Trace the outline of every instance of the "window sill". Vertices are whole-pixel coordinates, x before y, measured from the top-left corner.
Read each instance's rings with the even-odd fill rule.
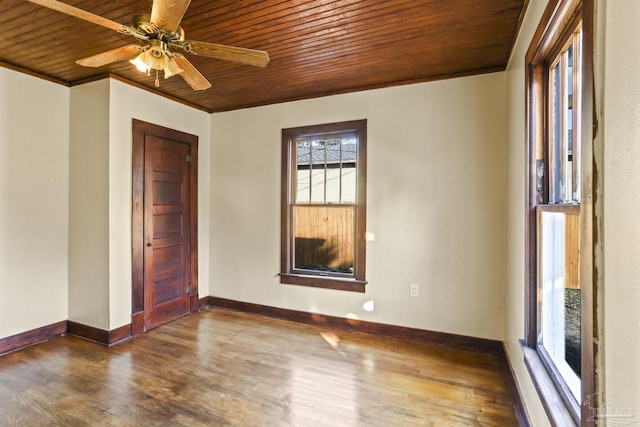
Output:
[[[546,412],[552,425],[559,427],[576,427],[576,424],[569,410],[566,406],[564,401],[558,392],[554,383],[543,364],[541,359],[536,350],[528,346],[521,340],[521,345],[524,355],[524,360]]]
[[[280,273],[280,283],[285,284],[297,285],[330,289],[347,291],[364,293],[367,282],[354,279],[345,279],[333,277],[295,274],[285,273]]]

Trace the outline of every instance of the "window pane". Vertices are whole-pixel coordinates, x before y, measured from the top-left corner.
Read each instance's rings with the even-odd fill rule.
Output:
[[[344,138],[341,145],[342,149],[342,203],[355,203],[356,199],[356,190],[357,186],[356,177],[356,169],[357,141],[356,137]]]
[[[564,103],[566,110],[564,114],[564,127],[566,134],[563,140],[563,180],[562,184],[563,190],[563,202],[569,202],[573,200],[573,164],[572,160],[573,138],[573,44],[571,44],[565,54],[567,67],[565,75],[565,99]]]
[[[326,176],[326,192],[327,198],[326,202],[329,204],[339,204],[341,197],[340,181],[341,177],[341,171],[338,165],[328,165]]]
[[[310,199],[310,144],[305,141],[298,141],[296,145],[297,172],[296,191],[296,203],[309,203]]]
[[[355,166],[344,166],[341,172],[342,174],[342,203],[355,203],[356,199],[356,179],[357,175]]]
[[[311,165],[312,169],[311,180],[311,203],[325,203],[325,175],[326,153],[325,140],[314,140],[311,144],[311,156],[312,160]]]
[[[540,271],[539,297],[540,313],[540,327],[538,341],[550,357],[554,365],[570,389],[576,400],[580,401],[580,292],[578,250],[579,244],[579,216],[556,212],[541,212]]]
[[[326,203],[340,203],[341,197],[340,179],[341,155],[341,140],[337,138],[326,140],[327,165],[326,182]]]
[[[572,109],[571,124],[572,128],[571,137],[571,156],[573,176],[572,177],[572,200],[579,203],[581,199],[581,158],[581,131],[580,127],[581,117],[581,95],[580,90],[582,83],[581,79],[582,71],[581,50],[582,52],[582,31],[579,31],[574,37],[574,46],[572,50],[572,67],[571,80],[572,84],[571,91],[571,101]]]
[[[308,270],[346,273],[353,274],[354,260],[354,207],[346,207],[294,206],[294,268]]]
[[[312,182],[311,191],[311,203],[324,203],[325,177],[325,170],[319,166],[317,166],[318,168],[312,170],[311,178]]]
[[[550,110],[550,129],[549,154],[549,203],[556,203],[560,201],[560,158],[561,124],[562,120],[561,115],[561,65],[559,60],[550,72],[550,99],[551,103]]]

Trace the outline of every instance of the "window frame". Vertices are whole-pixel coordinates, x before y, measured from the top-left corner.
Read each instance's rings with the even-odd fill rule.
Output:
[[[593,425],[593,420],[588,398],[595,396],[597,376],[594,370],[598,348],[596,337],[598,319],[594,304],[597,294],[598,273],[594,268],[595,249],[593,235],[598,233],[593,217],[595,189],[593,164],[594,158],[593,140],[597,131],[594,127],[593,60],[595,9],[594,0],[550,0],[546,8],[526,54],[525,65],[527,156],[528,172],[526,176],[525,265],[525,337],[522,342],[525,362],[552,425]],[[549,206],[541,197],[537,187],[540,183],[537,179],[536,149],[541,146],[548,148],[544,142],[548,136],[548,83],[549,67],[565,46],[581,21],[582,28],[582,80],[581,101],[576,107],[581,109],[581,122],[579,126],[581,170],[580,175],[580,262],[581,306],[581,400],[572,409],[563,398],[562,385],[544,359],[544,353],[537,350],[537,335],[539,323],[537,233],[537,211],[540,205]],[[557,209],[563,209],[563,204],[556,204]]]
[[[365,293],[366,283],[366,203],[367,119],[282,129],[281,209],[281,248],[280,283]],[[354,204],[354,273],[346,278],[344,273],[340,273],[305,271],[296,270],[293,265],[294,237],[291,228],[293,212],[293,175],[297,171],[296,160],[294,156],[295,142],[298,138],[335,133],[353,133],[357,134],[356,167],[356,200]]]

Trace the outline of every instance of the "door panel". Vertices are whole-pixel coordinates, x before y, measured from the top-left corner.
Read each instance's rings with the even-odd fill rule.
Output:
[[[191,147],[187,144],[151,135],[145,135],[144,148],[144,272],[144,297],[145,329],[153,328],[190,312],[190,300],[188,292],[188,286],[190,282],[190,196],[190,168],[187,159]]]

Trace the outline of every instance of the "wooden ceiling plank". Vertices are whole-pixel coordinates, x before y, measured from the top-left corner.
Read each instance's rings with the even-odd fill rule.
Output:
[[[322,13],[302,15],[289,13],[282,16],[268,16],[252,25],[246,22],[242,25],[237,26],[237,32],[248,34],[253,38],[265,35],[267,40],[273,40],[272,35],[278,35],[280,39],[304,32],[311,32],[315,28],[324,25],[328,28],[336,28],[336,23],[340,21],[344,21],[346,16],[350,16],[352,20],[359,19],[364,22],[365,17],[373,21],[381,12],[385,10],[389,13],[393,13],[405,4],[413,3],[415,0],[399,0],[395,2],[393,6],[378,7],[365,10],[361,13],[356,13],[362,10],[361,5],[366,1],[360,2],[350,3],[343,8],[336,7],[327,9],[326,13]],[[245,40],[238,38],[230,38],[228,42],[242,42]],[[206,28],[215,28],[217,32],[221,29],[213,24]],[[368,26],[372,26],[369,22]]]
[[[105,38],[102,43],[85,48],[82,36],[72,35],[67,38],[58,38],[45,44],[35,44],[36,48],[24,48],[11,56],[17,61],[22,61],[28,58],[32,60],[39,58],[53,57],[58,62],[74,62],[79,59],[107,50],[137,42],[134,38],[125,36],[110,38]]]
[[[339,35],[347,35],[352,32],[358,35],[358,39],[365,37],[367,31],[376,31],[377,28],[387,28],[385,25],[373,26],[364,20],[364,18],[361,18],[353,24],[348,24],[337,27],[332,23],[322,30],[324,34],[332,34],[332,39]],[[281,40],[289,40],[287,44],[300,43],[302,33],[316,37],[322,37],[323,35],[318,35],[311,30],[312,25],[308,22],[300,22],[299,26],[301,31],[296,32],[298,28],[292,26],[292,31],[297,33],[295,38],[291,38],[290,35],[280,31],[278,34],[278,39],[272,39],[271,42],[274,47],[266,47],[275,59],[279,55],[275,54],[284,46],[278,42]],[[384,34],[401,34],[407,31],[409,27],[405,26],[404,30],[396,29],[391,29],[384,32]],[[380,17],[374,15],[369,18],[375,20],[380,24]],[[386,16],[392,16],[392,19],[401,19],[402,17],[393,16],[393,11]],[[415,15],[411,11],[408,16]],[[273,30],[278,31],[278,27]],[[367,30],[369,28],[372,30]]]
[[[345,74],[358,76],[358,82],[369,81],[378,84],[387,79],[402,80],[417,80],[422,78],[424,74],[417,74],[410,66],[399,64],[394,68],[390,68],[387,61],[381,60],[369,63],[365,66],[356,60],[345,60],[340,63],[340,68]],[[309,86],[324,86],[327,79],[336,79],[336,81],[345,82],[345,79],[334,72],[336,64],[320,67],[314,67],[311,71],[306,67],[294,67],[296,72],[308,76],[291,83],[282,83],[276,88],[268,88],[269,90],[286,91],[288,87],[299,89]],[[464,71],[458,64],[452,61],[448,61],[426,70],[437,75],[456,74]],[[477,69],[495,68],[502,65],[478,63]],[[219,82],[227,89],[233,89],[233,82]],[[246,85],[238,85],[236,89],[247,87]],[[273,79],[285,81],[277,76]]]
[[[92,52],[94,51],[89,51],[91,52],[86,52],[86,55],[87,54],[89,55],[95,52]],[[95,53],[98,53],[98,52],[96,49]],[[75,56],[74,54],[74,58],[76,58]],[[85,54],[85,53],[83,53],[81,54]],[[109,48],[111,47],[106,47]]]
[[[219,111],[334,93],[413,82],[502,68],[510,51],[524,0],[389,0],[382,2],[339,0],[328,2],[320,0],[219,0],[215,1],[193,0],[182,23],[189,39],[268,51],[272,60],[265,70],[192,55],[187,57],[213,83],[213,88],[199,93],[192,91],[182,79],[161,79],[159,91],[153,89],[153,77],[146,77],[124,61],[96,69],[88,69],[74,64],[77,59],[131,43],[133,39],[77,19],[24,2],[0,2],[0,60],[67,82],[85,81],[101,73],[112,72],[138,85],[209,111]],[[64,2],[123,24],[128,24],[132,15],[151,11],[147,1],[63,0]]]
[[[354,15],[352,20],[343,20],[338,27],[333,17],[324,18],[313,21],[302,19],[298,21],[292,21],[281,24],[284,28],[278,28],[277,25],[271,27],[274,33],[278,34],[279,38],[271,39],[271,43],[274,44],[279,41],[289,38],[291,34],[297,35],[314,32],[314,30],[320,29],[324,31],[331,31],[337,28],[341,29],[346,28],[365,30],[365,32],[367,28],[374,29],[385,26],[385,22],[381,22],[379,18],[385,18],[389,20],[402,22],[402,28],[397,28],[398,33],[412,26],[407,24],[415,19],[411,18],[417,15],[417,10],[408,7],[403,9],[406,13],[400,13],[395,9],[390,8],[384,13],[376,13],[366,12],[361,15]],[[452,25],[456,25],[467,26],[464,22],[457,19],[454,11],[450,11],[446,14],[441,14],[427,20],[423,18],[416,18],[414,27],[418,26],[424,28],[446,28]],[[251,34],[256,35],[260,34],[256,29],[252,29]],[[446,21],[438,26],[433,25],[441,21]],[[405,3],[411,4],[416,3],[413,1],[409,1]],[[371,25],[375,23],[378,25]]]
[[[336,31],[336,26],[332,25],[326,27],[320,30],[328,34],[334,33],[340,30],[344,35],[347,31],[356,33],[360,36],[366,34],[368,28],[372,28],[385,27],[384,23],[381,23],[377,16],[371,17],[374,19],[381,25],[377,26],[370,25],[363,17],[359,17],[357,22],[353,24],[348,23],[339,26]],[[282,31],[278,32],[278,39],[270,39],[271,43],[278,48],[280,47],[280,41],[289,39],[291,44],[299,41],[302,34],[310,34],[314,31],[310,30],[311,25],[307,22],[301,24],[300,30],[294,34],[298,37],[291,38],[289,34],[285,34]],[[432,26],[427,25],[423,22],[419,22],[413,27],[428,28],[433,28],[432,32],[438,30],[438,27],[431,25]],[[400,34],[407,29],[412,27],[405,24],[402,30],[397,32],[390,31],[389,34]],[[448,22],[440,27],[444,28],[449,28],[453,25],[456,25],[456,20],[452,19],[453,24]],[[295,31],[299,29],[292,26],[293,31]],[[269,49],[274,52],[274,47]]]
[[[11,32],[20,30],[31,29],[35,29],[40,30],[43,35],[48,34],[50,38],[52,35],[50,28],[56,25],[69,27],[75,24],[81,24],[89,28],[102,28],[105,32],[110,30],[74,17],[33,4],[25,2],[28,6],[16,8],[18,13],[10,11],[2,11],[2,30]],[[69,2],[67,3],[87,11],[107,18],[122,24],[128,25],[131,17],[135,12],[130,12],[122,13],[122,7],[115,4],[117,2],[101,2],[96,9],[94,1],[94,7],[89,9]],[[127,18],[127,22],[122,22],[121,18],[124,14]]]

